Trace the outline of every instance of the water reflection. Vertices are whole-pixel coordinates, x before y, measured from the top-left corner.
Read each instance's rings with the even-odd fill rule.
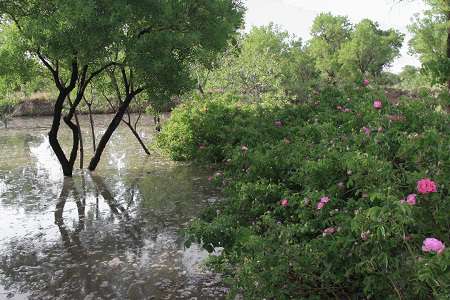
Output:
[[[158,157],[143,160],[138,145],[129,140],[125,130],[119,131],[106,153],[105,161],[96,174],[79,172],[72,178],[64,179],[56,175],[60,170],[54,168],[54,157],[46,151],[47,142],[41,131],[32,132],[33,137],[28,139],[31,130],[21,136],[21,129],[15,129],[12,139],[2,139],[0,150],[21,149],[17,160],[3,164],[5,158],[0,158],[0,251],[0,298],[8,293],[12,299],[189,299],[221,299],[226,291],[221,285],[219,276],[205,271],[200,267],[206,253],[195,246],[187,250],[183,249],[183,238],[178,231],[216,194],[207,186],[207,171],[192,167],[175,165]],[[121,157],[125,167],[114,161],[113,157]]]

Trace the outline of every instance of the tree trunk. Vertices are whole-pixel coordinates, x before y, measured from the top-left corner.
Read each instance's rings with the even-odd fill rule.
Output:
[[[81,132],[79,131],[78,126],[71,121],[72,120],[65,116],[64,120],[65,122],[71,130],[72,132],[72,136],[73,140],[72,149],[70,153],[69,164],[70,167],[72,171],[77,157],[79,147],[80,139]]]
[[[128,123],[124,122],[129,128],[140,144],[144,151],[147,155],[150,155],[150,151],[148,149],[145,144],[140,137],[138,133],[133,126],[132,126]]]
[[[58,140],[58,134],[60,126],[63,107],[64,102],[66,97],[67,97],[68,93],[67,91],[60,91],[57,99],[55,104],[52,125],[50,130],[48,134],[49,138],[49,142],[51,147],[58,159],[62,167],[64,176],[72,176],[73,166],[71,166],[65,155],[63,150]]]
[[[72,149],[70,153],[69,164],[73,172],[73,168],[77,157],[80,141],[81,135],[82,134],[79,126],[78,119],[76,115],[76,104],[77,106],[79,102],[78,99],[78,95],[76,100],[75,105],[71,101],[70,96],[68,96],[68,100],[70,105],[70,109],[69,114],[64,117],[64,121],[72,131],[73,140]],[[77,124],[72,123],[72,117],[75,116]]]
[[[78,116],[78,113],[77,115],[76,111],[74,115],[79,134],[79,141],[80,159],[80,169],[83,169],[84,165],[84,149],[82,135],[81,128]]]
[[[92,171],[96,171],[95,170],[99,162],[100,162],[101,156],[107,145],[112,135],[117,128],[120,124],[124,115],[128,108],[130,103],[135,96],[135,94],[131,93],[133,94],[129,94],[121,104],[114,117],[100,141],[93,157],[90,162],[88,170]]]
[[[93,150],[95,153],[96,149],[96,142],[95,131],[94,122],[92,114],[92,107],[91,109],[92,103],[90,103],[86,105],[88,105],[89,117],[90,122],[91,132],[93,146]]]

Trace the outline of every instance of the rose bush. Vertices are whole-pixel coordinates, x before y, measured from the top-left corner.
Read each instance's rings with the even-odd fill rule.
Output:
[[[189,228],[187,244],[198,242],[211,252],[216,246],[225,248],[221,255],[212,259],[212,265],[229,279],[234,292],[242,293],[245,299],[379,299],[388,298],[417,299],[446,298],[450,293],[450,251],[444,247],[450,245],[450,209],[449,184],[450,180],[449,115],[437,107],[446,105],[446,98],[425,98],[421,100],[400,99],[398,104],[391,104],[380,90],[359,88],[344,93],[334,89],[323,90],[316,98],[299,105],[243,104],[234,97],[225,95],[191,100],[175,110],[157,140],[157,146],[175,160],[197,160],[216,163],[223,175],[211,181],[223,187],[226,198],[205,211]],[[374,106],[374,101],[380,101],[382,107]]]

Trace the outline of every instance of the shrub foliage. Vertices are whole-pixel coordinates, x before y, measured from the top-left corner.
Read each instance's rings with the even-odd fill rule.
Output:
[[[419,100],[401,99],[398,104],[389,103],[382,93],[368,87],[359,87],[345,95],[335,89],[324,90],[314,99],[300,105],[244,104],[228,95],[212,96],[205,99],[194,99],[176,108],[156,144],[172,158],[178,160],[199,160],[216,163],[220,167],[211,180],[224,187],[226,199],[208,209],[189,228],[187,245],[198,241],[209,251],[222,246],[223,253],[212,260],[212,264],[230,279],[235,292],[241,292],[246,299],[321,299],[326,298],[379,299],[388,298],[417,299],[444,298],[450,295],[450,250],[424,252],[423,246],[425,238],[434,238],[450,246],[450,199],[449,195],[450,169],[450,133],[448,114],[442,110],[448,100],[441,98],[426,98]],[[437,192],[420,194],[416,183],[425,177],[437,184]],[[376,109],[373,102],[378,99],[383,107]]]

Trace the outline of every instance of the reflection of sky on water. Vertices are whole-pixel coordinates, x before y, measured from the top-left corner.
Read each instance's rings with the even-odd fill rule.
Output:
[[[55,155],[50,146],[48,136],[41,134],[42,142],[38,144],[32,144],[29,146],[30,152],[34,160],[35,165],[35,169],[37,173],[36,176],[40,178],[44,178],[54,183],[61,183],[63,178],[61,168],[57,160]],[[55,189],[59,190],[60,186],[55,185]]]
[[[101,297],[107,299],[146,299],[150,294],[158,299],[222,298],[223,289],[218,282],[219,277],[202,269],[201,264],[207,254],[195,245],[189,249],[183,249],[183,238],[178,231],[208,203],[208,198],[215,198],[214,192],[207,186],[207,172],[191,167],[177,165],[157,157],[146,158],[138,144],[125,128],[120,128],[109,144],[97,172],[92,175],[87,172],[76,171],[73,179],[64,179],[58,163],[48,143],[45,126],[51,120],[47,119],[32,120],[24,119],[12,122],[12,130],[0,133],[0,199],[0,288],[0,296],[10,293],[11,299],[75,299],[87,297]],[[44,124],[44,129],[31,129],[37,120]],[[71,135],[63,130],[60,134],[63,143]],[[98,126],[106,124],[108,116],[99,117]],[[151,138],[151,130],[144,130],[147,143]],[[82,124],[87,138],[86,118],[82,117]],[[85,156],[90,156],[91,150],[87,147]],[[85,137],[85,145],[90,146],[90,140]]]

